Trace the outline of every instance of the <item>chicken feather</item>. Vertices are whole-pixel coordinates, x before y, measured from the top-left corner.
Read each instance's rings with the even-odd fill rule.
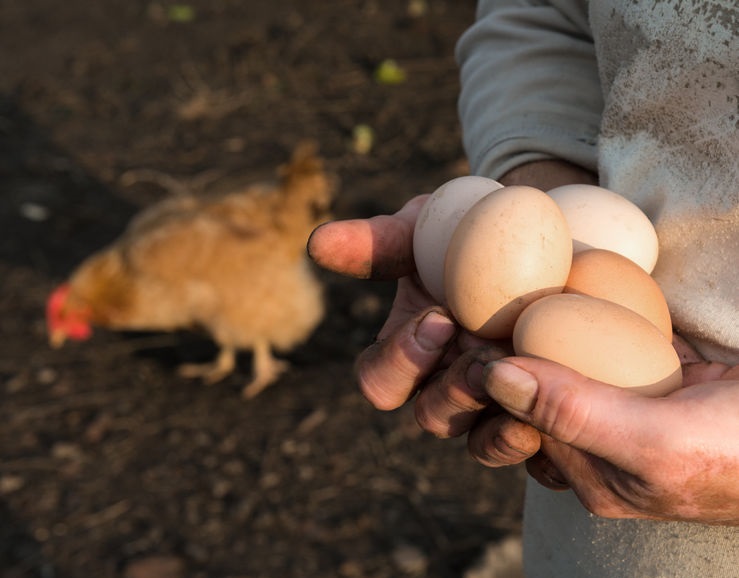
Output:
[[[329,216],[328,211],[336,186],[336,178],[326,171],[312,143],[297,146],[289,163],[279,168],[276,184],[256,184],[236,192],[197,196],[190,194],[170,197],[139,213],[117,241],[86,259],[49,301],[46,311],[51,343],[74,337],[72,322],[119,330],[146,330],[167,331],[198,327],[204,329],[221,348],[214,363],[202,366],[184,365],[180,373],[214,383],[234,370],[236,350],[253,350],[253,379],[243,390],[244,397],[253,397],[277,378],[287,365],[273,358],[272,350],[288,351],[309,337],[324,316],[323,290],[306,255],[304,246],[311,231]]]

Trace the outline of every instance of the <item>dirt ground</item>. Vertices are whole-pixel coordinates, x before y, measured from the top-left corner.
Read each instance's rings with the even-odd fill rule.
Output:
[[[458,83],[454,43],[474,16],[473,0],[336,0],[301,2],[294,0],[91,1],[0,0],[0,328],[2,339],[0,354],[0,575],[4,578],[129,578],[458,577],[474,564],[487,545],[519,534],[523,471],[488,471],[468,458],[464,440],[439,441],[419,431],[409,407],[385,414],[372,409],[358,391],[352,373],[352,360],[378,331],[394,292],[393,284],[361,282],[324,274],[330,313],[309,342],[288,355],[294,369],[255,400],[244,403],[238,394],[249,373],[249,353],[240,357],[238,373],[212,388],[176,376],[176,364],[213,355],[213,345],[195,334],[123,334],[98,331],[90,341],[53,351],[47,344],[43,316],[46,295],[83,258],[119,234],[133,213],[169,193],[160,184],[121,178],[131,169],[156,170],[194,188],[212,179],[240,181],[268,176],[301,138],[314,138],[342,183],[335,215],[349,217],[393,212],[407,199],[465,171],[456,110]],[[375,70],[391,58],[406,72],[400,83],[379,82]],[[372,128],[375,143],[369,152],[358,150],[352,135],[362,124]]]

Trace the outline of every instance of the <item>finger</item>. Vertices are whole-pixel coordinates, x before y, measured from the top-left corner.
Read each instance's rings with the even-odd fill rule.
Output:
[[[718,362],[709,362],[706,361],[702,362],[691,363],[683,366],[683,385],[684,387],[704,382],[727,379],[731,379],[731,369],[728,365]]]
[[[700,362],[704,361],[704,359],[696,349],[686,340],[677,334],[673,334],[672,344],[677,353],[682,365]]]
[[[476,336],[461,328],[460,328],[454,341],[447,351],[445,356],[440,365],[443,368],[447,368],[464,353],[471,350],[481,350],[485,348],[493,348],[502,353],[496,358],[511,356],[514,354],[510,340],[497,340],[484,339]]]
[[[551,437],[556,441],[602,458],[631,471],[638,467],[644,448],[660,434],[661,428],[654,425],[663,413],[664,399],[651,398],[589,379],[576,372],[558,364],[539,359],[515,357],[491,363],[486,369],[485,387],[492,398],[513,415]]]
[[[455,335],[458,328],[440,307],[425,310],[405,323],[383,340],[376,343],[365,350],[358,357],[355,368],[360,387],[366,398],[378,409],[391,410],[400,407],[414,394],[419,384],[433,373]]]
[[[500,351],[505,352],[506,356],[514,356],[511,339],[498,339],[492,340],[479,337],[467,331],[461,330],[457,338],[457,343],[461,351],[494,347]]]
[[[473,458],[482,464],[489,467],[499,467],[515,465],[527,460],[536,454],[540,448],[541,438],[540,433],[529,425],[524,423],[505,413],[501,413],[497,415],[486,416],[471,430],[468,439],[468,449]]]
[[[552,490],[563,490],[571,488],[579,500],[588,511],[599,516],[609,518],[651,518],[650,509],[650,501],[656,498],[655,488],[642,478],[605,460],[558,441],[542,433],[541,440],[541,451],[527,465],[527,470],[539,483]],[[640,458],[643,466],[649,459],[642,454]]]
[[[391,309],[386,320],[377,337],[378,340],[383,340],[396,331],[410,319],[418,315],[420,311],[425,310],[435,306],[436,304],[426,291],[416,281],[414,276],[409,277],[408,276],[398,279],[396,292]],[[443,311],[444,315],[451,318],[447,311]]]
[[[460,436],[470,430],[482,410],[492,402],[482,385],[483,366],[488,362],[503,357],[503,352],[493,348],[465,352],[447,369],[420,391],[415,404],[416,419],[423,429],[441,438]]]
[[[554,490],[564,490],[570,488],[570,485],[565,477],[544,452],[540,451],[526,461],[526,470],[535,480],[545,487]]]
[[[412,199],[394,215],[381,215],[370,218],[328,222],[315,229],[308,240],[307,251],[312,260],[322,268],[341,274],[362,279],[396,279],[415,272],[412,247],[413,230],[417,216],[428,195],[422,195]]]
[[[681,361],[683,373],[683,387],[702,382],[725,379],[730,379],[732,374],[732,370],[730,366],[720,362],[708,361],[686,340],[679,335],[675,334],[672,341],[674,347]]]

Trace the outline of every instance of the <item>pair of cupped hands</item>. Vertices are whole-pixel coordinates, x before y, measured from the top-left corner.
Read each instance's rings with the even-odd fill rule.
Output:
[[[363,219],[329,222],[315,229],[308,243],[308,253],[319,266],[334,272],[358,278],[397,280],[397,290],[391,311],[376,340],[356,359],[356,373],[362,392],[377,409],[392,410],[412,401],[421,428],[441,438],[467,435],[469,453],[482,464],[495,468],[524,462],[531,477],[552,490],[572,489],[586,509],[603,517],[690,521],[739,526],[739,367],[705,360],[686,342],[675,335],[673,343],[683,363],[683,387],[665,397],[651,398],[589,379],[568,368],[546,360],[513,356],[510,343],[485,341],[462,330],[443,307],[434,302],[418,281],[413,260],[412,239],[415,220],[427,196],[414,197],[398,213]],[[592,175],[564,163],[543,160],[513,171],[500,181],[504,184],[528,184],[546,189],[570,182],[594,182]]]

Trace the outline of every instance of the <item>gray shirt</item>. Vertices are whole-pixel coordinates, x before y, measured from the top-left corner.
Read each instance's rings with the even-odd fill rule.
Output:
[[[691,523],[646,521],[629,519],[615,520],[601,518],[586,511],[571,491],[553,493],[530,478],[527,483],[524,519],[524,570],[528,578],[734,578],[739,575],[739,528],[712,526]]]

